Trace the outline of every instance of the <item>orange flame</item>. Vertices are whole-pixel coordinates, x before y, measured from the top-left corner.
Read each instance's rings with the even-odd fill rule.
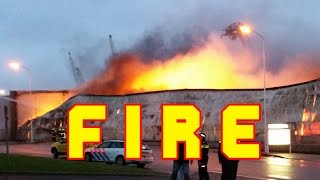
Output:
[[[132,55],[124,55],[110,60],[108,68],[83,87],[81,92],[95,94],[123,94],[150,91],[176,89],[232,89],[255,88],[263,88],[263,83],[262,54],[255,55],[245,48],[231,47],[239,52],[235,52],[226,46],[225,41],[219,38],[211,37],[209,41],[203,46],[194,48],[186,54],[178,54],[171,59],[165,61],[155,60],[145,63],[139,57]],[[266,85],[271,86],[288,85],[294,83],[310,80],[311,77],[319,77],[320,73],[318,71],[314,71],[303,74],[300,73],[307,67],[295,63],[287,65],[290,69],[286,68],[275,74],[266,71]],[[301,58],[298,57],[296,62],[301,63]]]
[[[84,87],[84,91],[88,93],[109,94],[109,93],[118,94],[149,91],[173,89],[181,89],[185,88],[192,89],[215,88],[249,88],[255,86],[261,86],[262,82],[256,75],[248,74],[254,69],[257,64],[255,58],[248,52],[243,52],[237,55],[236,60],[221,41],[222,40],[212,39],[204,47],[196,48],[184,55],[180,54],[171,59],[164,61],[155,60],[150,63],[144,63],[136,56],[127,55],[111,60],[109,68]],[[246,79],[251,78],[250,82]]]

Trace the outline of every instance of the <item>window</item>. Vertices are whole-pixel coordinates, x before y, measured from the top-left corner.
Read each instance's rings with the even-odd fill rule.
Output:
[[[123,148],[124,146],[122,142],[111,142],[109,148]]]
[[[100,148],[107,148],[109,146],[110,142],[105,142],[101,144],[97,147]]]
[[[61,140],[60,138],[60,143],[64,144],[65,142],[66,144],[66,138],[62,138]]]
[[[143,144],[142,144],[142,149],[145,150],[149,150],[151,149],[147,146],[149,145]]]
[[[124,148],[124,143],[122,142],[118,143],[120,144],[120,148]]]

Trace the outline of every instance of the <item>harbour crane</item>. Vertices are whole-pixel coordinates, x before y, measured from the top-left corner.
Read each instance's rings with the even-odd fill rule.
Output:
[[[70,68],[75,82],[77,87],[81,86],[82,82],[83,84],[84,82],[85,81],[80,69],[77,67],[76,67],[70,52],[68,52],[69,56],[69,62],[71,67]]]
[[[110,49],[111,47],[112,56],[117,56],[117,54],[115,50],[114,44],[112,39],[112,35],[109,35]]]

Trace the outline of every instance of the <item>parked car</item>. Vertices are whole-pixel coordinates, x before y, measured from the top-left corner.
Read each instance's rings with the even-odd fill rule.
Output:
[[[142,154],[143,156],[141,160],[125,160],[124,155],[124,141],[122,140],[108,140],[110,141],[105,141],[98,145],[94,146],[95,147],[85,149],[85,160],[88,161],[103,161],[107,163],[115,163],[120,165],[131,164],[137,164],[138,169],[139,168],[144,168],[146,164],[149,164],[153,162],[153,152],[147,145],[143,143],[142,146]]]
[[[56,141],[52,143],[50,149],[53,156],[53,158],[57,158],[61,155],[66,155],[67,153],[67,148],[66,137],[66,133],[62,130],[58,129],[62,132],[59,132],[55,134],[54,135],[54,136],[56,140]]]
[[[64,129],[59,129],[59,132],[54,134],[53,139],[54,140],[55,140],[51,145],[50,150],[53,156],[53,158],[58,158],[62,155],[63,156],[67,155],[67,143],[66,134]],[[90,144],[85,144],[86,149],[87,148],[94,147],[95,144],[89,143]]]

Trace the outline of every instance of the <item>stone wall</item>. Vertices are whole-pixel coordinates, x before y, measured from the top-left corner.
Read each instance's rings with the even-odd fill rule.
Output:
[[[123,108],[125,103],[141,103],[143,106],[143,139],[150,141],[160,141],[161,124],[160,113],[162,103],[193,103],[202,110],[202,115],[206,117],[203,125],[205,134],[206,132],[210,141],[218,140],[220,136],[220,112],[228,103],[259,103],[263,105],[263,89],[252,89],[250,90],[182,90],[164,91],[135,94],[123,96],[107,96],[85,95],[77,95],[67,101],[56,109],[35,120],[35,126],[40,129],[44,127],[49,128],[65,125],[65,112],[74,104],[79,103],[103,103],[109,105],[108,114],[108,121],[102,125],[104,130],[104,134],[105,138],[112,138],[123,139]],[[319,121],[317,112],[320,106],[317,99],[320,95],[319,91],[320,87],[320,81],[316,80],[305,83],[290,86],[267,89],[266,94],[267,123],[274,123],[301,122],[303,119],[307,121]],[[263,115],[261,120],[257,125],[257,133],[261,132],[263,128]],[[59,123],[56,122],[57,112],[62,113],[61,117],[64,117]],[[258,136],[259,141],[263,139],[263,136]],[[39,134],[35,137],[46,137]]]

